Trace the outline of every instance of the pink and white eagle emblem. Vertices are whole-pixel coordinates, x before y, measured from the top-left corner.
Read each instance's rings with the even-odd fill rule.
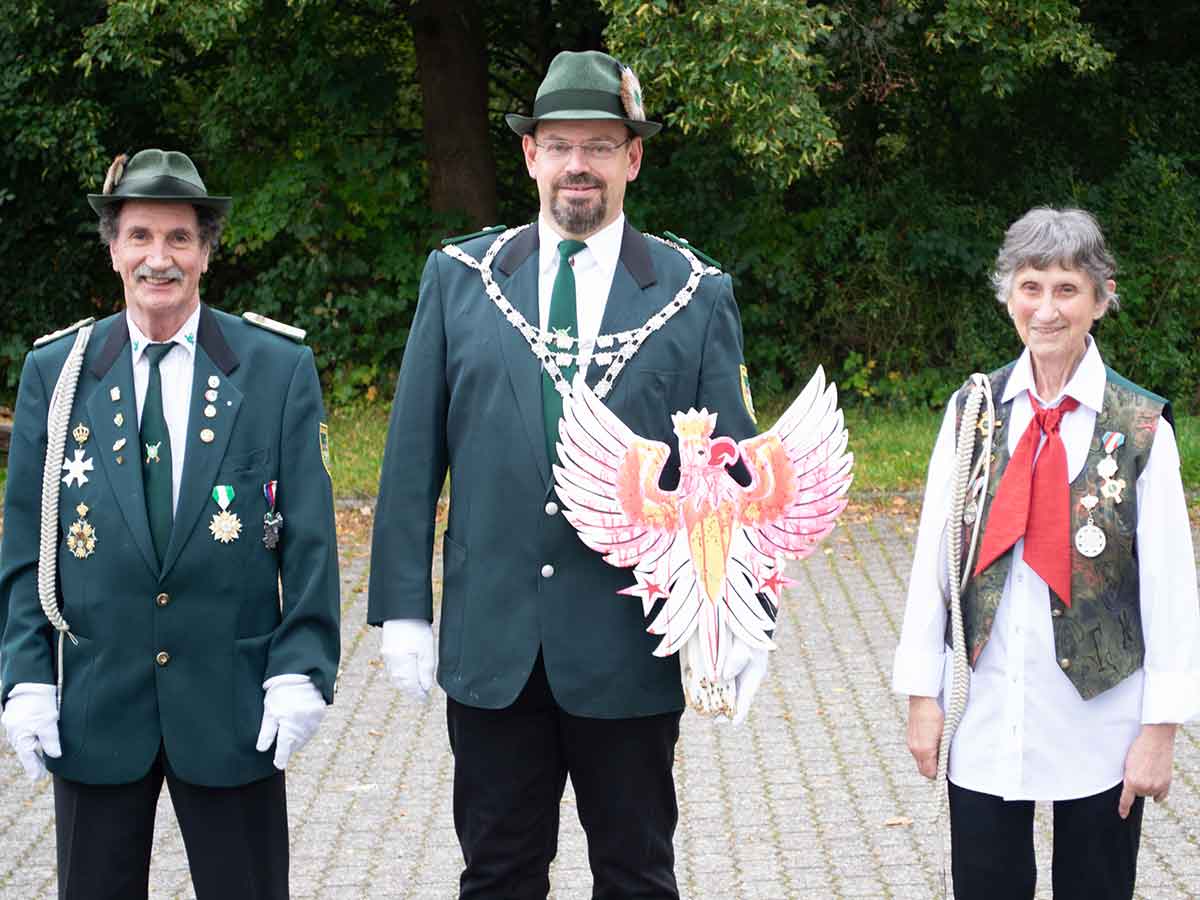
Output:
[[[672,415],[680,456],[679,487],[665,492],[658,483],[670,452],[667,444],[641,438],[624,425],[577,376],[560,425],[559,463],[553,471],[565,515],[584,542],[613,566],[633,568],[635,583],[620,593],[641,598],[647,618],[659,599],[666,600],[646,630],[662,637],[654,655],[667,656],[682,649],[683,688],[693,706],[707,714],[728,712],[734,688],[722,673],[734,636],[754,648],[773,649],[774,616],[785,584],[784,560],[805,558],[831,530],[846,504],[854,456],[846,452],[847,434],[833,384],[827,385],[821,367],[771,430],[737,443],[727,437],[712,438],[718,414],[692,409]],[[750,483],[743,487],[726,470],[740,459],[749,471]]]

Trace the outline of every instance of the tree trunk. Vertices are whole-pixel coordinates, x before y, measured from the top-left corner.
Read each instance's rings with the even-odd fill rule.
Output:
[[[413,34],[423,99],[423,131],[430,176],[430,203],[436,213],[465,213],[476,227],[495,224],[497,212],[496,169],[490,141],[488,114],[488,57],[481,27],[481,15],[474,0],[416,0],[406,12]]]

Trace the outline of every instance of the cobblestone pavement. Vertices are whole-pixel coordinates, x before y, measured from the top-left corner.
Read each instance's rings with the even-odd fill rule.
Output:
[[[736,729],[685,716],[676,760],[681,825],[676,836],[678,881],[684,898],[917,898],[938,897],[942,857],[935,790],[917,775],[904,746],[904,700],[889,694],[890,662],[898,634],[914,536],[908,517],[854,515],[815,557],[791,568],[796,583],[782,613],[779,649],[747,725]],[[293,898],[453,898],[462,861],[451,820],[451,760],[445,735],[443,694],[421,707],[404,700],[391,688],[377,656],[379,633],[364,626],[368,564],[365,549],[353,542],[343,548],[343,671],[338,698],[316,739],[294,759],[288,773]],[[1180,732],[1174,785],[1166,804],[1147,803],[1137,896],[1149,900],[1200,898],[1200,725]],[[54,897],[54,843],[50,783],[28,784],[6,745],[0,752],[0,900]],[[192,897],[183,849],[165,791],[160,807],[152,876],[152,898]],[[552,894],[557,899],[589,897],[590,881],[584,841],[568,787]],[[1038,805],[1039,898],[1049,898],[1048,811]]]

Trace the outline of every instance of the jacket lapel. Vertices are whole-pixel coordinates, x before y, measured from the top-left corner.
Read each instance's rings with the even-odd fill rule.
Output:
[[[497,310],[495,314],[499,343],[513,389],[516,405],[544,484],[549,484],[549,464],[546,452],[545,426],[542,412],[541,365],[524,338]],[[532,324],[538,325],[539,262],[537,225],[532,225],[523,231],[503,248],[496,258],[497,283],[512,306]]]
[[[646,290],[658,282],[645,237],[626,220],[618,263],[605,307],[600,330],[600,334],[612,334],[641,327],[663,304],[654,304],[658,293]],[[595,388],[603,374],[603,370],[592,360],[589,365],[586,379],[589,387]]]
[[[163,563],[163,577],[168,574],[211,500],[211,493],[243,400],[243,394],[226,376],[238,366],[238,360],[226,342],[215,317],[207,306],[202,306],[198,331],[183,471],[172,533]],[[209,418],[204,415],[206,391],[210,390],[210,377],[217,381],[216,417]],[[204,429],[212,430],[213,441],[203,441],[200,436]]]
[[[138,423],[127,322],[123,314],[115,318],[102,348],[89,367],[90,374],[97,379],[86,406],[100,462],[133,540],[151,571],[158,574],[159,568],[148,525],[141,469]],[[115,421],[119,412],[123,423],[119,427]],[[112,400],[114,387],[118,393],[119,400]],[[114,450],[120,440],[125,443]]]

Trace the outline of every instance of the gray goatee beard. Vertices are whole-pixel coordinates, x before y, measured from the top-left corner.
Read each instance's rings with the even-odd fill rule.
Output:
[[[551,215],[556,225],[568,234],[577,235],[589,234],[597,230],[607,215],[607,199],[602,187],[598,202],[593,205],[586,202],[579,203],[563,200],[556,194],[551,205]]]

